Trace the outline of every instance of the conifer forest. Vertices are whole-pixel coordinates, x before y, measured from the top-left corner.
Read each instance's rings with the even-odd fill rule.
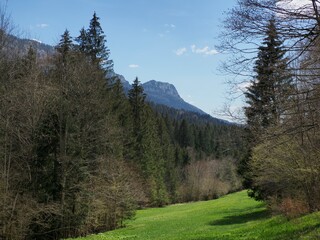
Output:
[[[25,55],[15,49],[11,42],[12,37],[3,29],[0,36],[0,93],[0,167],[1,171],[0,192],[0,239],[55,239],[78,236],[105,231],[121,227],[124,220],[133,217],[136,209],[145,207],[162,206],[172,203],[212,199],[241,188],[241,182],[236,169],[237,160],[241,155],[241,133],[243,129],[235,125],[225,123],[217,124],[202,120],[200,116],[186,113],[165,107],[151,105],[145,101],[146,95],[137,77],[126,97],[119,79],[113,72],[113,62],[109,57],[110,51],[98,16],[94,13],[87,29],[81,29],[78,37],[72,37],[67,29],[63,34],[53,53],[40,57],[35,47],[30,45]]]
[[[4,6],[0,4],[0,240],[63,239],[105,232],[123,227],[140,209],[162,207],[172,204],[211,200],[241,190],[247,190],[249,196],[262,203],[254,205],[264,213],[256,217],[267,218],[266,212],[291,220],[309,214],[315,216],[320,209],[320,39],[320,0],[236,0],[235,5],[225,13],[217,50],[208,47],[200,48],[194,45],[171,52],[176,57],[191,55],[205,57],[225,53],[229,54],[221,66],[224,72],[233,76],[227,83],[237,96],[229,95],[231,101],[242,99],[240,111],[235,113],[227,103],[225,111],[234,119],[229,122],[196,112],[173,108],[149,101],[138,76],[132,80],[131,89],[125,89],[121,77],[114,69],[115,62],[111,59],[107,38],[98,14],[94,12],[87,26],[79,30],[77,36],[72,36],[68,28],[59,36],[56,46],[42,45],[14,34],[12,21]],[[244,192],[231,195],[230,199],[243,199]],[[174,31],[175,25],[166,24],[163,29]],[[226,219],[230,219],[228,207],[224,207]],[[223,203],[222,198],[214,204]],[[212,227],[212,220],[206,228]]]

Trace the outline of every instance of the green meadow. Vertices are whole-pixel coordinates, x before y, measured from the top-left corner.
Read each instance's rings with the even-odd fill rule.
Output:
[[[268,213],[264,204],[253,200],[248,197],[246,191],[231,194],[216,200],[200,202],[173,205],[162,208],[156,208],[141,210],[138,211],[134,219],[127,222],[125,228],[95,235],[88,236],[84,238],[77,238],[80,240],[97,240],[95,239],[112,240],[124,239],[151,240],[155,239],[162,240],[211,240],[244,239],[254,239],[279,240],[286,239],[290,240],[301,239],[320,239],[320,213],[316,213],[298,218],[289,220],[281,216],[272,216]]]

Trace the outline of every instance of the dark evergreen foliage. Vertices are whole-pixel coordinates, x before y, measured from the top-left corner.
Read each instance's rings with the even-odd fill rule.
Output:
[[[62,59],[63,62],[66,62],[66,56],[72,49],[73,51],[73,44],[72,37],[70,35],[69,31],[66,29],[63,35],[61,35],[61,37],[60,41],[56,47],[56,50],[63,56]]]
[[[254,69],[256,76],[245,94],[247,101],[248,107],[245,108],[245,112],[248,126],[256,137],[260,135],[266,129],[271,125],[274,125],[279,123],[284,112],[283,107],[286,102],[289,98],[289,94],[292,89],[292,80],[290,72],[287,69],[287,60],[285,57],[285,52],[282,45],[283,43],[278,37],[275,20],[271,19],[269,24],[263,44],[259,49],[258,57]]]
[[[185,190],[189,171],[201,161],[209,162],[215,159],[225,165],[223,158],[237,158],[241,153],[240,127],[211,119],[206,116],[169,109],[159,106],[163,110],[158,111],[145,102],[146,95],[137,77],[126,98],[120,80],[113,77],[112,64],[108,59],[109,51],[105,45],[105,38],[98,17],[94,14],[88,30],[82,29],[75,45],[67,29],[56,47],[56,53],[48,59],[37,59],[36,52],[31,47],[27,55],[0,59],[0,166],[1,170],[0,187],[0,238],[8,239],[56,239],[65,238],[109,230],[122,226],[124,220],[133,217],[136,207],[161,206],[180,201],[195,200],[199,198],[185,198]],[[229,177],[222,177],[231,187],[223,190],[224,194],[239,187],[231,184]],[[204,198],[208,199],[218,195],[204,193]]]
[[[194,147],[199,154],[199,158],[206,156],[213,156],[217,158],[221,158],[230,156],[236,159],[241,159],[246,149],[243,137],[245,134],[245,130],[244,126],[241,126],[224,121],[213,118],[207,115],[203,115],[196,113],[179,110],[162,105],[151,104],[152,108],[157,112],[159,112],[166,122],[172,142],[179,144],[180,147]]]
[[[100,22],[99,23],[100,18],[94,13],[92,18],[90,22],[89,28],[87,30],[81,29],[80,34],[76,39],[79,44],[79,50],[87,55],[91,60],[95,64],[102,69],[104,69],[106,73],[113,72],[113,61],[109,59],[110,51],[107,47],[104,32],[102,29]]]
[[[266,33],[266,37],[259,48],[258,57],[255,63],[254,70],[257,76],[251,81],[251,85],[245,93],[246,101],[248,105],[245,109],[245,113],[247,120],[247,124],[246,139],[249,144],[247,153],[241,162],[241,168],[239,169],[245,180],[245,186],[251,189],[250,195],[257,199],[262,199],[266,197],[262,191],[253,185],[252,178],[253,174],[250,170],[249,164],[251,156],[251,149],[263,140],[261,138],[268,129],[268,128],[276,126],[280,124],[286,109],[285,105],[290,101],[290,93],[293,88],[291,75],[288,69],[287,59],[285,57],[285,51],[283,48],[283,43],[279,38],[277,31],[275,19],[270,19]]]

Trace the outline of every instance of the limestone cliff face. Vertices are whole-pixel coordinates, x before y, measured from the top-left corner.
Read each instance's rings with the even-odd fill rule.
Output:
[[[150,95],[167,96],[181,100],[183,100],[179,95],[177,90],[176,90],[175,86],[169,83],[160,82],[154,81],[156,80],[152,80],[143,84],[143,87],[146,93],[149,93]]]
[[[180,96],[177,90],[173,84],[152,80],[142,84],[142,86],[147,96],[146,100],[152,102],[156,104],[160,104],[180,110],[180,109],[201,114],[207,114],[198,108],[184,101]],[[125,91],[127,93],[131,87],[131,86],[128,81],[125,80],[123,76],[119,75]]]
[[[157,104],[162,104],[177,109],[181,109],[202,114],[207,114],[198,108],[184,101],[180,96],[174,85],[167,83],[152,80],[148,82],[147,82],[142,85],[146,94],[147,94],[147,100],[153,102]]]

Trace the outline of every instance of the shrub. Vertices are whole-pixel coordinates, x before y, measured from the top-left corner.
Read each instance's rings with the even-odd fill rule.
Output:
[[[269,208],[270,208],[272,212],[282,214],[289,219],[295,218],[308,213],[310,210],[308,205],[306,201],[305,200],[290,198],[292,197],[285,197],[285,198],[278,200],[275,198],[270,198],[269,201]]]
[[[191,163],[185,167],[184,172],[184,176],[185,178],[179,189],[179,200],[183,202],[186,201],[193,201],[214,199],[240,188],[241,182],[239,178],[236,173],[236,169],[233,162],[230,160],[205,160],[201,161],[196,161]]]

